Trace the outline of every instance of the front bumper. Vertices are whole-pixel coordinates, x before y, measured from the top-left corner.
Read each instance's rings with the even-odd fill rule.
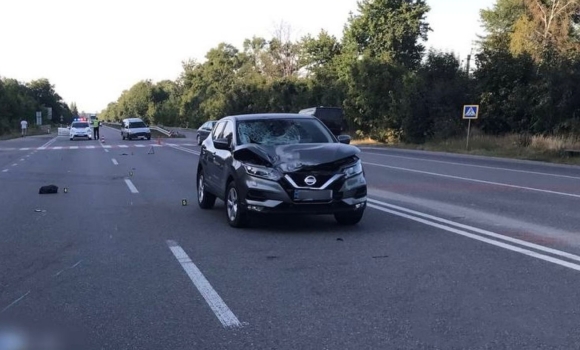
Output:
[[[127,136],[130,137],[134,138],[139,137],[151,137],[151,133],[143,132],[139,132],[137,133],[128,133]]]
[[[72,134],[71,133],[70,138],[87,138],[92,139],[92,135],[88,133],[78,133],[74,134]]]
[[[243,196],[243,208],[249,212],[265,214],[292,214],[321,215],[362,210],[366,209],[367,191],[367,184],[363,173],[347,179],[340,177],[324,189],[313,189],[296,188],[295,184],[283,179],[277,182],[247,175],[240,182],[240,191]],[[298,199],[297,191],[310,191],[314,194],[313,198]]]

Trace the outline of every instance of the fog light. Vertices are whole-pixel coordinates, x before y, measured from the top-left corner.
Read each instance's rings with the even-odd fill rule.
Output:
[[[248,206],[248,210],[250,210],[260,212],[264,209],[262,206],[250,205]]]
[[[367,202],[362,202],[364,203],[359,203],[355,205],[355,209],[360,209],[365,207],[366,203]]]

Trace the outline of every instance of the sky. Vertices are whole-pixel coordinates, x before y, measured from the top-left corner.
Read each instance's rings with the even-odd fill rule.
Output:
[[[141,80],[148,79],[155,81],[177,78],[182,70],[181,62],[193,58],[202,62],[207,51],[223,41],[241,48],[244,39],[254,36],[271,37],[275,28],[283,22],[290,26],[295,40],[309,33],[316,35],[322,28],[340,39],[350,11],[357,13],[357,0],[218,0],[208,1],[184,0],[105,0],[97,1],[75,0],[2,0],[0,4],[0,76],[25,82],[46,77],[67,103],[76,102],[80,112],[98,112],[117,99],[124,90]],[[479,20],[479,10],[493,6],[495,0],[426,0],[431,9],[427,19],[433,29],[425,46],[455,52],[463,61],[470,51],[478,34],[483,34]]]

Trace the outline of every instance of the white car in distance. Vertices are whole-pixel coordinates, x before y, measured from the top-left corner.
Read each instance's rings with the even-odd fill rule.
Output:
[[[71,124],[70,129],[69,139],[72,141],[76,138],[86,138],[90,140],[92,140],[92,130],[88,122],[86,121],[75,121]]]

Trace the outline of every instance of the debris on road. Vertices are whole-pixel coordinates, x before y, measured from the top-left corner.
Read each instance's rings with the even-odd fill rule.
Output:
[[[54,185],[49,185],[45,186],[42,186],[39,190],[39,194],[54,194],[58,193],[58,186]]]

